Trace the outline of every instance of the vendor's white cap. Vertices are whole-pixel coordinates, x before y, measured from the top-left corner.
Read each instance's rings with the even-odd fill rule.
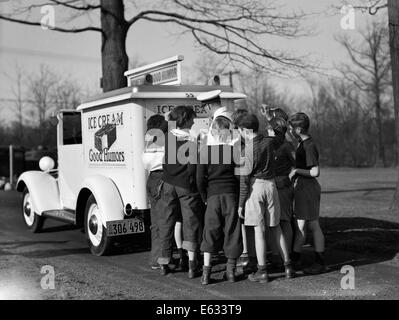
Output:
[[[233,122],[233,113],[229,111],[228,110],[226,107],[221,107],[216,110],[214,114],[213,119],[217,119],[216,118],[221,116],[226,118],[232,122]]]
[[[222,91],[220,90],[215,90],[211,91],[202,93],[197,96],[197,100],[201,101],[205,101],[212,100],[218,98]]]

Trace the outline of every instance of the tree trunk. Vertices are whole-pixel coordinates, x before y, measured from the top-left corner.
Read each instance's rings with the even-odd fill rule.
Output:
[[[379,166],[382,164],[383,168],[387,166],[386,162],[385,153],[385,149],[383,139],[382,116],[381,118],[381,107],[380,94],[379,90],[376,90],[376,101],[375,105],[376,111],[376,115],[378,142],[378,155],[377,166]]]
[[[128,57],[126,51],[126,38],[129,27],[124,17],[124,7],[123,0],[101,0],[101,27],[103,32],[102,37],[102,46],[101,50],[102,56],[102,88],[104,92],[120,88],[125,87],[127,82],[124,73],[128,67]]]
[[[390,47],[391,61],[392,69],[393,91],[394,101],[395,121],[396,137],[398,149],[396,151],[399,155],[399,1],[395,0],[388,0],[389,29]],[[390,207],[391,210],[399,210],[399,179],[398,181],[393,200]]]

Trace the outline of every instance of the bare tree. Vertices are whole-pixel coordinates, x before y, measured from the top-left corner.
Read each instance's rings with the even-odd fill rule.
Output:
[[[349,4],[353,6],[355,9],[359,9],[366,13],[370,14],[371,15],[376,15],[379,10],[384,9],[388,7],[388,0],[359,0],[355,3],[352,1],[344,0],[340,1],[345,4]]]
[[[52,27],[54,31],[73,33],[92,31],[101,33],[102,37],[101,53],[102,57],[103,90],[107,91],[126,86],[126,80],[123,74],[128,68],[128,58],[125,45],[127,34],[131,27],[139,21],[143,20],[159,23],[168,23],[176,25],[184,32],[190,33],[198,44],[219,55],[226,55],[232,61],[248,67],[266,70],[270,72],[280,72],[284,69],[300,68],[306,66],[301,59],[276,50],[267,49],[263,45],[267,36],[273,36],[291,38],[307,34],[299,22],[307,15],[301,12],[284,13],[282,8],[275,5],[273,0],[198,0],[194,1],[188,0],[127,1],[119,0],[42,0],[42,3],[32,4],[28,1],[17,10],[6,14],[0,14],[0,19],[13,22],[37,26],[42,24],[38,21],[33,21],[29,18],[32,11],[44,5],[52,5],[60,7],[69,12],[69,17],[63,25]],[[99,23],[82,27],[73,27],[73,21],[82,14],[96,15],[99,10],[100,14]],[[125,18],[125,14],[130,14],[129,18]]]
[[[51,91],[50,100],[54,106],[56,110],[74,109],[81,103],[81,99],[83,95],[79,86],[75,81],[69,79],[68,77],[64,79],[56,82]]]
[[[363,43],[355,45],[353,40],[346,36],[337,39],[345,48],[351,59],[352,64],[342,64],[340,70],[344,78],[354,84],[360,90],[369,95],[373,102],[375,113],[378,138],[378,149],[379,161],[385,166],[387,165],[383,135],[382,119],[384,100],[391,85],[391,77],[390,73],[391,69],[389,48],[388,35],[388,28],[383,24],[378,22],[374,22],[369,25],[365,31],[359,31]]]
[[[311,98],[306,100],[301,104],[301,108],[308,110],[311,119],[311,132],[313,137],[320,142],[321,160],[324,165],[333,166],[367,166],[375,162],[375,128],[371,128],[370,123],[375,119],[370,113],[370,109],[364,106],[362,92],[353,84],[338,78],[329,78],[321,81],[318,79],[306,79],[311,90]]]
[[[254,71],[252,72],[241,72],[238,77],[239,80],[238,85],[239,90],[247,95],[245,102],[248,108],[254,112],[257,112],[263,114],[264,110],[264,106],[273,107],[279,107],[283,109],[288,113],[292,112],[293,104],[292,97],[286,92],[280,92],[272,82],[270,76],[261,71]]]
[[[212,77],[216,75],[221,75],[225,70],[227,66],[229,61],[226,59],[210,52],[204,52],[201,53],[196,61],[195,66],[196,80],[198,83],[207,84]]]
[[[397,154],[396,158],[399,158],[399,2],[396,0],[366,0],[368,1],[363,1],[358,4],[357,8],[365,9],[372,15],[376,14],[379,10],[387,8],[388,9],[389,27],[389,38],[391,59],[392,75],[393,92],[394,104],[395,120],[396,142],[397,146],[396,150]],[[395,193],[390,206],[390,211],[399,210],[399,178],[398,180]]]
[[[37,73],[29,77],[28,89],[34,113],[37,117],[37,124],[40,130],[42,128],[41,135],[41,142],[45,135],[45,121],[48,114],[54,108],[53,97],[53,90],[57,85],[58,79],[55,73],[49,69],[49,67],[41,64],[38,75]]]
[[[391,58],[392,72],[393,92],[395,115],[396,132],[397,154],[399,159],[399,5],[398,1],[392,0],[388,0],[389,31],[390,35],[390,48]],[[399,210],[399,178],[398,181],[393,199],[393,200],[390,206],[390,210]]]
[[[17,64],[15,68],[14,76],[6,75],[13,83],[11,90],[15,99],[13,100],[14,106],[13,111],[16,116],[17,120],[18,141],[19,145],[22,145],[24,133],[24,106],[27,101],[23,98],[23,81],[25,72],[21,66]]]

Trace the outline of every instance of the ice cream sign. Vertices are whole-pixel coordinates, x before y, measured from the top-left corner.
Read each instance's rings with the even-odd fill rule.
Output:
[[[151,113],[151,114],[155,113],[163,115],[170,112],[175,108],[179,106],[185,106],[191,108],[195,111],[197,118],[207,118],[211,117],[211,111],[208,106],[204,105],[193,99],[146,99],[146,107]]]
[[[87,121],[89,135],[92,135],[92,143],[89,148],[88,153],[88,159],[90,164],[110,164],[123,165],[125,161],[125,151],[123,150],[123,146],[119,146],[119,141],[118,136],[121,135],[124,125],[123,111],[116,112],[101,114],[97,114],[88,116]]]

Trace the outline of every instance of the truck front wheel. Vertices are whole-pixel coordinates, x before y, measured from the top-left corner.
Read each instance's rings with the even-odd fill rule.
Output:
[[[98,256],[106,255],[110,253],[112,246],[112,239],[107,236],[106,229],[103,225],[102,219],[103,217],[102,213],[96,201],[95,197],[92,194],[88,199],[85,210],[85,217],[84,222],[86,238],[88,242],[89,247],[92,254]]]
[[[40,232],[43,226],[44,221],[44,217],[37,215],[34,211],[31,199],[31,196],[28,189],[25,187],[22,198],[22,211],[24,219],[24,220],[27,226],[33,233],[37,233]]]

